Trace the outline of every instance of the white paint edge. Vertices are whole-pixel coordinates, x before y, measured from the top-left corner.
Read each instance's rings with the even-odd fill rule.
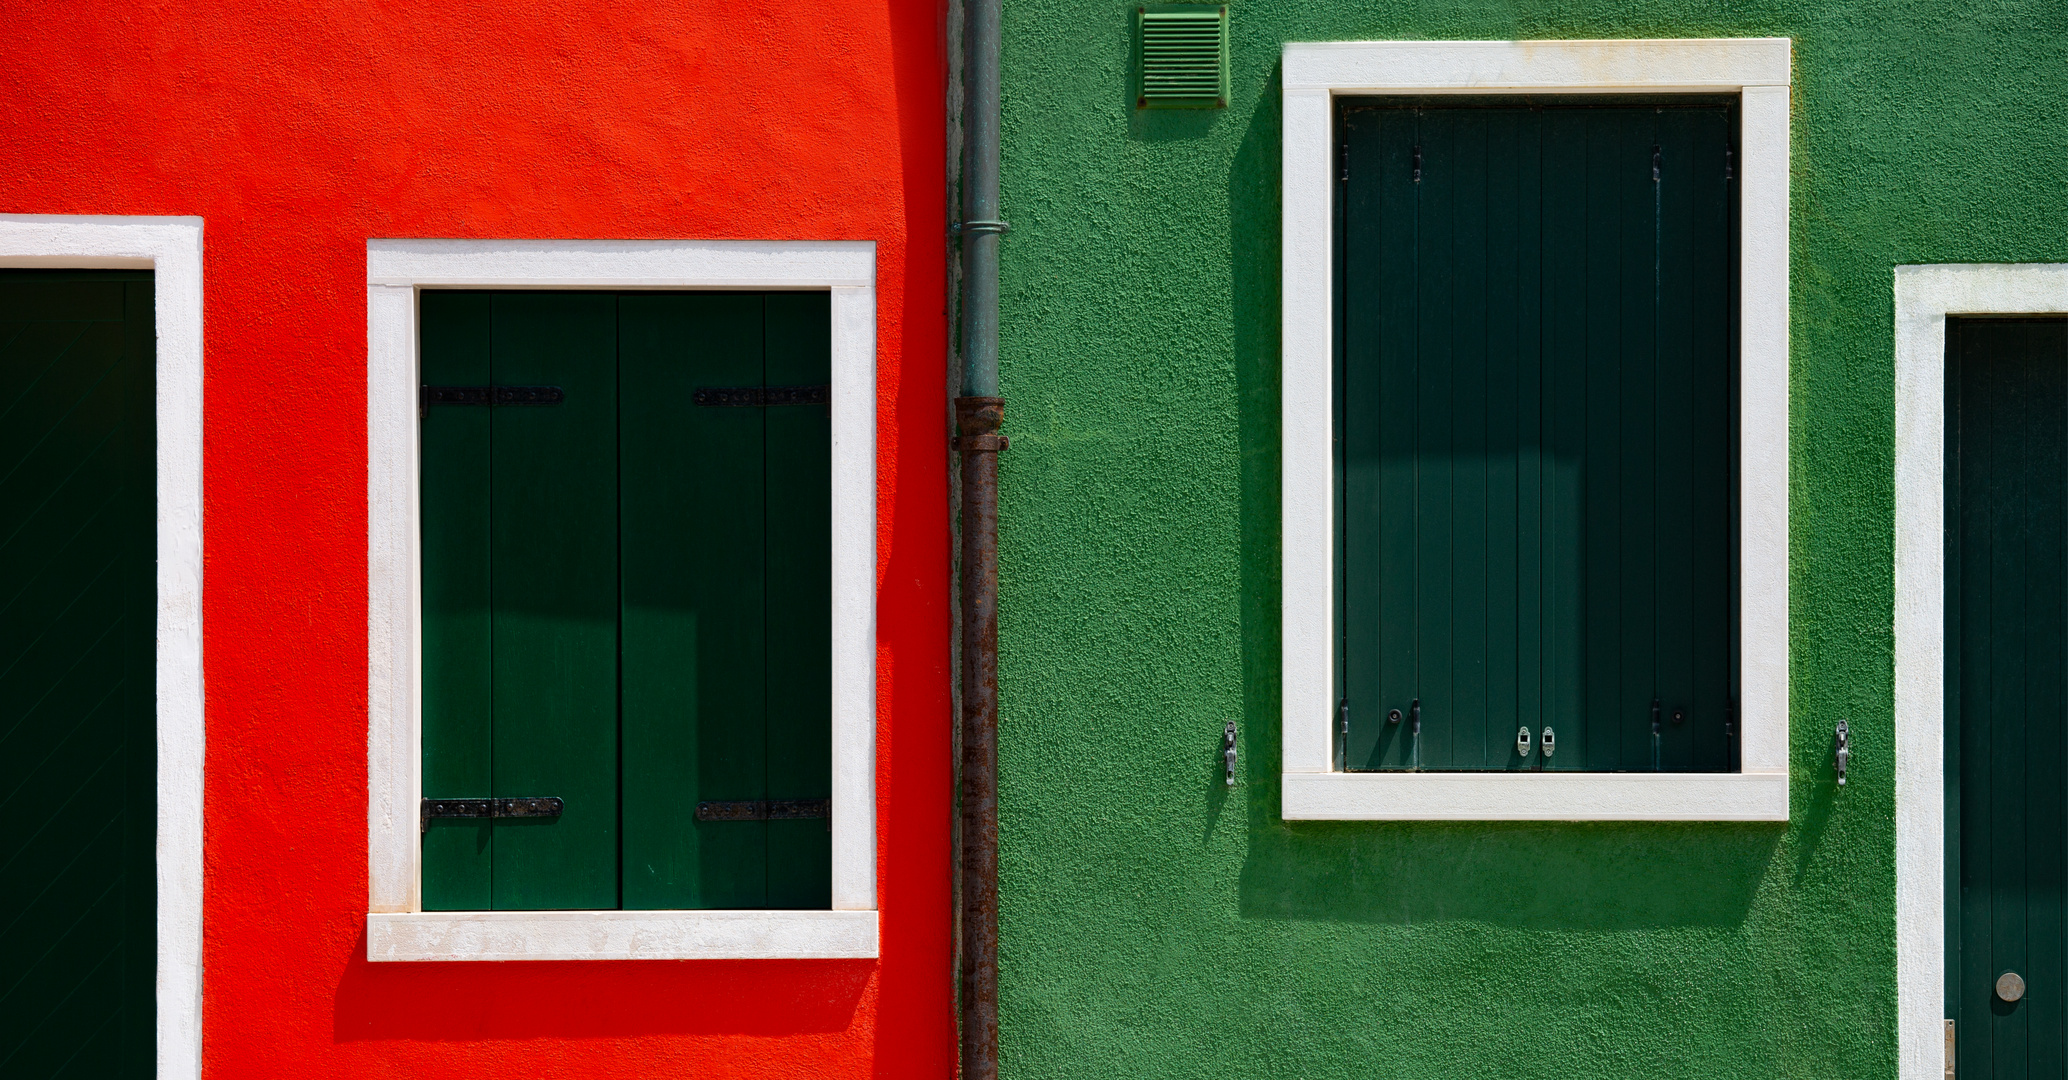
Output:
[[[1788,480],[1790,39],[1775,38],[1549,42],[1404,42],[1298,43],[1286,45],[1282,165],[1282,724],[1285,817],[1316,816],[1314,807],[1295,806],[1293,792],[1301,777],[1333,776],[1335,784],[1385,789],[1394,779],[1386,774],[1334,774],[1332,499],[1333,258],[1332,99],[1337,94],[1440,92],[1738,91],[1742,95],[1740,196],[1741,482],[1741,775],[1773,774],[1785,790],[1789,735]],[[1346,820],[1397,816],[1377,796],[1336,798],[1332,803]],[[1481,786],[1491,815],[1507,774],[1489,773],[1456,778],[1453,783]],[[1659,819],[1681,819],[1685,803],[1660,796]]]
[[[1774,821],[1789,820],[1789,786],[1787,774],[1486,773],[1427,772],[1423,773],[1288,773],[1284,778],[1283,817],[1288,820],[1319,820]]]
[[[2068,264],[1951,264],[1899,266],[1894,269],[1895,419],[1895,682],[1896,921],[1899,1076],[1904,1080],[1936,1080],[1943,1075],[1946,959],[1944,762],[1945,586],[1944,544],[1945,328],[1948,315],[2068,314]]]
[[[475,961],[761,959],[873,959],[879,955],[878,915],[871,911],[572,911],[564,912],[376,913],[367,915],[368,954],[371,961]]]
[[[616,929],[591,937],[604,952],[569,951],[568,920],[617,925],[628,920],[706,919],[709,912],[422,913],[417,805],[421,799],[419,573],[417,505],[417,293],[422,287],[739,288],[828,289],[831,295],[832,567],[832,904],[838,912],[873,912],[877,905],[875,636],[876,564],[876,302],[873,241],[504,241],[374,240],[368,241],[369,929],[368,958],[498,959],[510,956],[466,953],[466,942],[489,942],[481,932],[448,936],[423,955],[390,958],[375,948],[373,917],[408,916],[385,926],[441,925],[456,920],[497,925],[494,949],[512,948],[532,959],[638,958],[658,953],[613,951]],[[508,943],[527,928],[554,935],[532,951]],[[703,941],[692,932],[654,930],[671,942]],[[785,941],[823,940],[840,949],[855,947],[836,936],[817,939],[792,935]],[[828,913],[759,913],[778,920]]]
[[[1787,87],[1790,82],[1792,42],[1786,38],[1660,39],[1536,41],[1399,41],[1292,43],[1284,47],[1284,85],[1287,91],[1468,93],[1537,90],[1573,93],[1638,90],[1651,92],[1737,90],[1750,86]]]
[[[497,275],[493,287],[612,288],[810,288],[848,287],[874,289],[875,258],[873,241],[718,241],[672,240],[614,241],[580,240],[374,240],[368,244],[368,284],[422,287],[471,287],[480,285],[484,267]]]
[[[157,567],[156,654],[156,1070],[158,1080],[198,1080],[201,1068],[201,1027],[205,701],[201,627],[203,547],[202,490],[203,311],[202,220],[197,217],[0,215],[0,267],[148,268],[154,270]]]

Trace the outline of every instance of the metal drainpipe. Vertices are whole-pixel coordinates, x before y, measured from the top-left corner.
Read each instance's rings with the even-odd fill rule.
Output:
[[[995,1080],[998,1071],[997,948],[998,939],[997,754],[997,453],[1008,445],[1001,433],[1004,402],[998,395],[998,243],[1007,226],[998,218],[1000,114],[1000,0],[967,0],[964,10],[962,221],[958,229],[962,250],[961,344],[964,363],[961,396],[954,401],[960,460],[960,529],[961,713],[959,777],[959,1009],[962,1080]]]

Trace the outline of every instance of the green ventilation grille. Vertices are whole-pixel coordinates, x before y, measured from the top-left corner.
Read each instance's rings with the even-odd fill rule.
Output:
[[[1138,7],[1137,108],[1219,108],[1227,105],[1228,85],[1227,7],[1223,6],[1190,5],[1161,5]]]

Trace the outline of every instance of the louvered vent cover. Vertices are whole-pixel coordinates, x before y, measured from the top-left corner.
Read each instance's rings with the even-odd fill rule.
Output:
[[[1160,5],[1138,7],[1137,108],[1225,108],[1228,95],[1227,7],[1223,6],[1191,5]]]

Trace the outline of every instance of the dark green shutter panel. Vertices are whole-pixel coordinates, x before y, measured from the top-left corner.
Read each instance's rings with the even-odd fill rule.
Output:
[[[1225,108],[1229,92],[1226,6],[1186,5],[1151,5],[1137,8],[1137,108]]]
[[[2068,672],[2063,663],[2068,643],[2068,319],[1949,319],[1947,327],[1947,687],[1949,807],[1949,877],[1958,887],[1949,915],[1948,1015],[1957,1020],[1958,1075],[1962,1078],[2060,1077],[2068,1067],[2064,987],[2068,987],[2068,918],[2062,884],[2068,872],[2068,784],[2061,766],[2068,749]],[[2008,971],[2022,978],[2026,992],[2015,1004],[1998,998],[1994,984]]]
[[[437,798],[560,796],[566,803],[558,819],[433,820],[425,836],[425,907],[439,909],[828,907],[831,853],[824,806],[830,791],[830,439],[824,392],[831,362],[826,293],[428,293],[422,298],[425,381],[432,386],[555,386],[563,391],[558,405],[426,405],[423,440],[425,795]],[[765,395],[763,387],[811,387],[815,392]]]
[[[151,1077],[155,1059],[155,531],[153,282],[148,272],[0,270],[0,813],[9,826],[1,842],[0,939],[0,1075],[23,1080],[56,1076]]]
[[[1726,105],[1441,107],[1353,102],[1341,112],[1342,191],[1338,405],[1340,691],[1348,718],[1346,768],[1717,771],[1734,767],[1736,413],[1733,190],[1727,173],[1732,120]],[[1555,755],[1542,756],[1543,728],[1555,731]]]

